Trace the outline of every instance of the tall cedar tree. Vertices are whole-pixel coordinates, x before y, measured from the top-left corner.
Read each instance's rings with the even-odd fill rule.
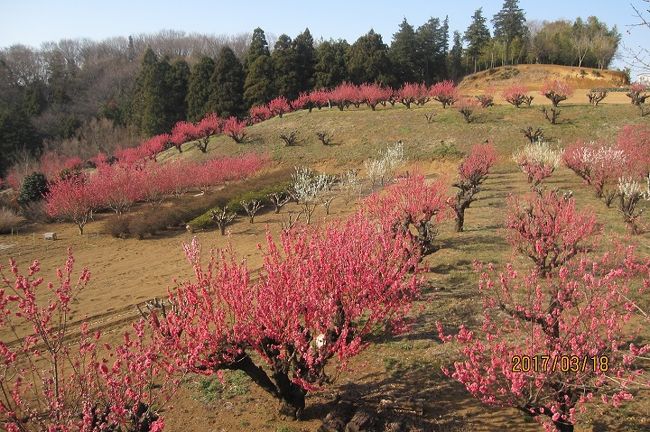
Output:
[[[273,78],[274,74],[273,65],[264,31],[260,28],[256,28],[253,32],[252,39],[244,61],[245,80],[244,85],[244,100],[248,106],[260,105],[268,102],[274,97]]]
[[[459,80],[464,74],[463,61],[462,63],[463,53],[462,40],[460,32],[454,30],[453,37],[453,45],[449,53],[448,66],[449,64],[449,78],[455,81]]]
[[[274,97],[275,93],[273,79],[274,74],[272,58],[268,55],[261,55],[249,66],[244,85],[244,99],[248,107],[249,106],[262,105],[267,103]]]
[[[211,57],[204,56],[193,66],[190,77],[187,98],[187,111],[188,120],[194,122],[198,121],[206,115],[209,111],[210,85],[210,81],[215,68],[215,62]]]
[[[270,56],[270,53],[267,40],[266,39],[264,31],[258,27],[253,32],[251,42],[248,49],[246,56],[244,60],[244,68],[247,73],[249,69],[258,57],[263,56]]]
[[[293,46],[295,53],[297,66],[296,71],[298,82],[298,92],[306,92],[311,91],[314,87],[314,81],[316,57],[313,38],[308,28],[306,28],[303,32],[296,37],[293,42]]]
[[[145,52],[142,63],[141,70],[136,80],[136,90],[134,95],[133,112],[132,110],[133,122],[144,135],[151,136],[167,132],[170,128],[168,124],[167,115],[167,107],[166,103],[168,95],[167,77],[170,67],[166,58],[159,62],[156,55],[150,47]]]
[[[492,21],[494,28],[494,36],[505,44],[504,59],[510,59],[512,55],[511,51],[514,51],[513,46],[513,42],[519,41],[520,44],[528,35],[528,30],[526,24],[526,20],[523,9],[519,8],[518,0],[505,0],[502,9],[493,17]]]
[[[291,38],[283,33],[278,39],[274,47],[271,57],[273,61],[274,75],[274,87],[278,95],[284,96],[289,100],[294,100],[298,95],[301,87],[298,75],[298,62],[297,53],[293,46]]]
[[[316,50],[316,57],[317,61],[315,67],[315,88],[333,88],[345,81],[349,80],[346,63],[346,54],[350,47],[346,40],[331,41],[325,41],[319,44]]]
[[[488,28],[486,24],[487,20],[482,14],[482,8],[478,8],[474,13],[471,23],[464,34],[463,39],[467,44],[466,53],[468,57],[473,63],[473,72],[477,71],[478,60],[484,47],[489,43],[491,36]]]
[[[383,84],[390,84],[392,79],[389,74],[391,69],[388,56],[388,47],[384,43],[380,34],[376,33],[371,29],[368,33],[358,38],[350,48],[346,57],[348,70],[351,81],[357,84],[377,82]]]
[[[439,18],[430,18],[427,22],[418,28],[416,33],[416,37],[418,41],[418,49],[420,53],[418,56],[420,68],[421,80],[428,84],[441,81],[447,78],[447,68],[446,64],[448,44],[448,26],[446,18],[441,26]]]
[[[211,88],[209,104],[210,111],[216,112],[219,117],[226,118],[233,116],[240,117],[245,113],[246,109],[243,98],[244,74],[243,67],[241,63],[234,53],[232,49],[226,46],[221,49],[219,56],[216,62],[214,71],[211,78]]]
[[[186,120],[187,116],[187,99],[190,71],[189,64],[184,60],[180,59],[175,61],[171,66],[168,79],[169,83],[168,108],[169,121],[172,125],[180,121]]]
[[[409,24],[405,18],[399,26],[398,32],[393,35],[393,40],[389,52],[390,59],[393,66],[393,72],[398,83],[412,82],[418,82],[422,80],[422,77],[418,63],[421,52],[418,52],[418,43],[413,26]]]
[[[0,176],[10,167],[12,160],[12,154],[20,149],[25,148],[29,153],[34,154],[37,152],[40,146],[40,138],[29,117],[20,107],[11,107],[13,108],[0,109]]]

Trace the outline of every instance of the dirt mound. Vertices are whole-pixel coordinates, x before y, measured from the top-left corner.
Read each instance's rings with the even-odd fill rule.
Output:
[[[460,89],[469,92],[490,87],[500,90],[515,83],[523,84],[532,91],[540,89],[544,81],[548,79],[560,79],[567,80],[574,88],[585,89],[597,87],[617,87],[628,84],[625,74],[619,71],[572,67],[568,66],[552,65],[526,64],[528,65],[504,66],[490,69],[466,76],[459,85]]]

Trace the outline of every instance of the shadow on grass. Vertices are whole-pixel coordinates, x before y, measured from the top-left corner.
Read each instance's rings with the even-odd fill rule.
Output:
[[[339,387],[339,394],[335,401],[306,407],[305,414],[306,419],[321,419],[334,410],[337,404],[349,404],[355,409],[369,414],[373,419],[373,426],[365,430],[377,431],[414,430],[437,432],[455,432],[468,431],[477,428],[489,430],[494,426],[480,419],[471,418],[471,428],[468,422],[469,417],[457,412],[475,409],[476,402],[469,396],[462,385],[446,378],[441,371],[439,362],[424,361],[409,365],[404,365],[398,360],[386,363],[387,369],[391,369],[389,374],[373,372],[360,377],[357,383],[348,383]]]

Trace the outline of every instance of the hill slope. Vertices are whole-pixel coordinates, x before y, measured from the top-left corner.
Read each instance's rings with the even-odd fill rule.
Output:
[[[543,82],[548,79],[563,79],[569,81],[575,88],[584,89],[596,87],[616,87],[627,84],[627,78],[623,72],[618,71],[555,65],[525,64],[526,65],[504,66],[490,69],[466,76],[459,85],[460,89],[466,92],[484,89],[490,86],[500,90],[514,83],[520,83],[526,86],[531,90],[539,90]]]

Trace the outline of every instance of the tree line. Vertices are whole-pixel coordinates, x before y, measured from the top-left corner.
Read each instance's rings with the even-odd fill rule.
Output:
[[[41,151],[44,141],[56,149],[79,148],[78,142],[93,141],[95,147],[88,153],[107,152],[116,145],[108,140],[98,143],[88,136],[86,124],[95,119],[108,119],[99,135],[129,136],[131,141],[169,131],[172,125],[181,120],[196,121],[209,112],[217,112],[221,117],[242,116],[252,106],[266,103],[281,94],[291,100],[301,93],[317,88],[332,88],[346,81],[358,84],[373,82],[394,87],[410,82],[432,83],[447,79],[458,80],[468,73],[505,64],[528,63],[549,63],[606,68],[617,50],[621,34],[593,16],[585,20],[544,22],[528,21],[517,0],[505,0],[502,9],[493,16],[491,30],[481,8],[476,10],[466,31],[450,34],[448,18],[431,18],[417,28],[404,19],[389,44],[372,29],[352,43],[342,39],[315,40],[308,29],[293,38],[285,34],[271,40],[259,27],[250,34],[227,37],[218,37],[167,31],[152,35],[109,39],[104,41],[68,40],[44,44],[39,51],[18,44],[0,51],[0,174],[19,156],[27,157]]]

